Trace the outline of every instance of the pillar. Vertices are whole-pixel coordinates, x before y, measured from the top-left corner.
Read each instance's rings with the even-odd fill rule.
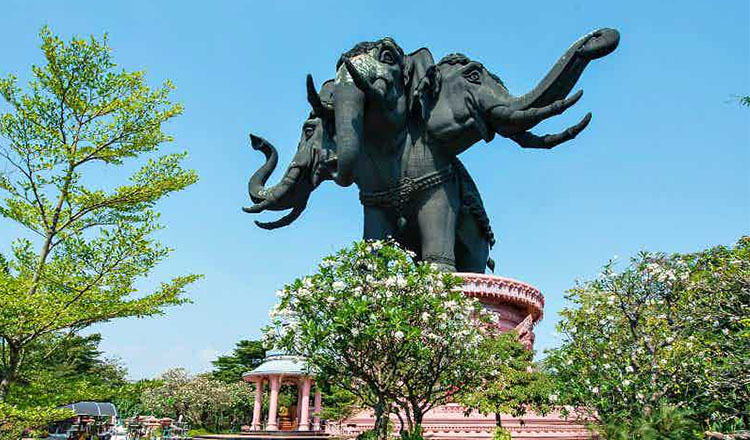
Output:
[[[278,402],[279,393],[280,385],[280,377],[277,375],[270,375],[270,395],[269,410],[268,421],[266,431],[274,431],[278,430],[277,418]]]
[[[321,431],[321,426],[319,414],[322,409],[322,398],[319,384],[316,384],[315,390],[314,401],[314,411],[313,426],[313,430],[317,431]]]
[[[299,429],[300,424],[301,420],[301,416],[302,388],[302,379],[298,379],[297,382],[297,388],[298,394],[297,392],[296,411],[296,421],[298,429]]]
[[[309,404],[310,399],[311,378],[304,378],[302,384],[302,392],[301,413],[301,417],[299,426],[298,430],[302,431],[306,431],[310,430],[309,415],[310,411]]]
[[[257,431],[261,430],[261,420],[262,404],[263,382],[263,378],[261,377],[255,380],[255,396],[253,412],[252,429],[253,430]]]

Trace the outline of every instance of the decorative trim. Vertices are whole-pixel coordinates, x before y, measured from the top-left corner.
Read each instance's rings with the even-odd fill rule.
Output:
[[[528,284],[509,278],[486,274],[466,273],[456,273],[456,275],[464,279],[465,283],[461,290],[468,296],[477,298],[481,301],[491,306],[512,305],[524,309],[526,313],[532,315],[535,324],[543,318],[544,298],[541,291]]]

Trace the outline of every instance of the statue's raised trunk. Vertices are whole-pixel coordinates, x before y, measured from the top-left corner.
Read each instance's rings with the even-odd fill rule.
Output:
[[[341,64],[338,70],[334,88],[334,113],[336,130],[337,160],[336,182],[340,185],[347,186],[353,184],[356,161],[361,150],[364,137],[363,126],[365,99],[365,95],[355,84],[345,65]]]
[[[265,188],[265,184],[277,166],[278,160],[278,154],[275,148],[269,143],[262,138],[251,134],[251,144],[254,149],[262,152],[266,158],[264,163],[251,177],[248,183],[248,190],[251,200],[256,204],[264,201],[267,197],[268,192]]]
[[[574,43],[557,62],[537,86],[530,92],[522,96],[515,98],[511,107],[517,110],[521,110],[548,105],[567,96],[577,82],[588,63],[592,60],[603,57],[615,50],[619,42],[619,32],[613,29],[603,28],[587,34]]]
[[[265,162],[251,177],[248,184],[248,190],[254,206],[242,209],[247,213],[257,213],[267,210],[279,211],[297,206],[303,195],[303,191],[292,191],[298,184],[302,175],[298,163],[293,162],[277,184],[269,187],[264,186],[276,166],[278,159],[277,150],[268,142],[260,137],[251,135],[251,139],[253,148],[263,153],[266,158]]]

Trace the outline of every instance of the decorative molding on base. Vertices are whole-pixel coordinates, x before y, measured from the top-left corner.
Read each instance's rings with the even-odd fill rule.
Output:
[[[430,411],[425,416],[422,424],[426,438],[444,440],[486,440],[492,438],[496,427],[495,415],[483,415],[473,412],[466,417],[462,407],[457,404],[447,404]],[[554,439],[559,440],[572,440],[593,439],[597,438],[583,424],[575,420],[566,420],[558,413],[545,416],[540,416],[533,413],[521,418],[517,418],[507,415],[501,415],[502,426],[511,432],[513,439],[528,440]],[[345,421],[340,427],[328,433],[336,435],[352,436],[374,428],[374,419],[371,412],[365,411]],[[398,420],[394,416],[393,424],[398,431]]]
[[[500,319],[498,326],[503,331],[516,330],[522,343],[529,349],[533,348],[535,337],[532,329],[543,317],[544,298],[540,290],[526,283],[514,279],[488,274],[466,273],[456,273],[456,275],[464,279],[465,283],[460,289],[468,296],[476,298],[484,304],[486,308],[497,314]]]

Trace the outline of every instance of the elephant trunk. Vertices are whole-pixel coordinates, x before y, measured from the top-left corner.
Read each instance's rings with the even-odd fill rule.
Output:
[[[262,202],[267,199],[268,195],[265,184],[277,166],[278,160],[278,154],[275,148],[263,138],[250,134],[252,148],[264,154],[266,159],[264,163],[251,177],[248,183],[248,189],[249,195],[253,203],[257,204]]]
[[[364,117],[365,95],[363,91],[358,88],[343,62],[338,69],[334,89],[334,113],[336,130],[337,162],[336,182],[344,187],[353,184],[356,163],[364,141],[363,123]]]
[[[251,141],[254,149],[262,152],[266,158],[265,162],[251,177],[248,183],[248,192],[254,205],[248,208],[242,208],[247,213],[258,213],[267,210],[272,210],[276,211],[290,208],[296,204],[298,197],[290,197],[290,191],[298,182],[302,174],[297,164],[293,163],[282,178],[279,183],[270,187],[265,186],[268,179],[273,172],[278,162],[278,153],[274,146],[262,138],[251,134]]]
[[[574,43],[556,63],[549,72],[535,88],[530,92],[513,100],[511,108],[515,110],[523,110],[546,106],[560,99],[565,98],[572,89],[580,77],[588,63],[592,60],[605,56],[615,50],[619,43],[619,32],[614,29],[604,28],[592,32],[584,36]]]

